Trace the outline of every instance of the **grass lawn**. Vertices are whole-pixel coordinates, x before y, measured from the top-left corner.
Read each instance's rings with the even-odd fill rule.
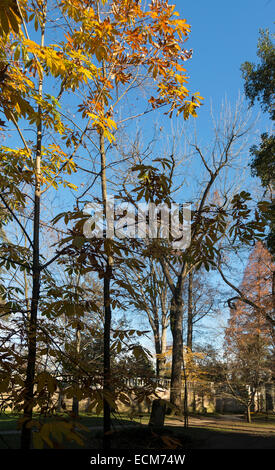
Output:
[[[177,448],[193,449],[214,448],[218,449],[251,448],[266,449],[275,448],[275,416],[256,413],[252,415],[252,424],[246,423],[245,420],[235,421],[227,416],[227,420],[224,420],[223,415],[200,415],[193,415],[196,420],[192,421],[192,414],[190,418],[190,425],[189,429],[184,429],[183,424],[179,417],[166,415],[164,430],[158,435],[153,435],[148,427],[149,415],[144,413],[131,420],[126,414],[113,415],[113,428],[112,447],[118,449],[165,449],[165,438],[163,442],[162,436],[168,436],[176,441]],[[78,421],[91,430],[81,431],[84,441],[84,447],[72,442],[64,442],[56,448],[75,449],[100,449],[102,444],[103,417],[94,415],[90,413],[81,413]],[[19,416],[13,413],[0,414],[0,449],[18,449],[20,445],[20,433],[10,433],[16,430]],[[52,418],[46,418],[48,422]],[[39,415],[34,416],[38,419]],[[58,415],[61,417],[66,415]]]
[[[7,413],[0,414],[0,432],[3,431],[19,430],[18,421],[22,415],[9,412],[5,412]],[[78,421],[85,426],[90,427],[99,426],[103,426],[103,416],[90,413],[80,413]],[[117,414],[113,416],[114,424],[122,424],[126,422],[129,424],[134,423],[138,423],[140,420],[136,418],[132,420],[125,414]],[[63,418],[65,419],[69,416],[65,414],[59,414],[54,416],[54,419],[59,418]],[[53,418],[47,417],[48,418],[40,417],[41,420],[48,421]],[[34,419],[39,419],[39,414],[34,414]],[[148,414],[148,417],[142,420],[145,422],[148,422],[149,416]]]
[[[20,442],[20,426],[19,421],[22,415],[9,412],[0,414],[0,449],[10,448],[14,449],[19,448]],[[82,425],[88,428],[92,428],[91,433],[85,432],[81,432],[82,435],[85,441],[85,447],[91,448],[92,442],[90,442],[90,436],[95,437],[96,441],[101,440],[102,436],[103,420],[103,416],[90,413],[80,413],[79,417],[76,421],[76,426],[78,422]],[[123,429],[123,426],[131,426],[141,424],[136,419],[130,420],[126,414],[117,414],[112,417],[113,426],[114,430]],[[64,414],[55,415],[53,418],[48,417],[46,418],[34,413],[34,420],[39,419],[43,422],[49,422],[53,419],[64,418],[65,420],[68,416]],[[67,443],[65,448],[80,448],[82,447],[72,443]],[[144,421],[148,421],[149,417],[147,417]],[[97,441],[94,445],[98,445]],[[90,434],[88,438],[86,436]]]
[[[252,413],[252,422],[258,423],[261,424],[273,424],[275,427],[275,414],[273,413]]]

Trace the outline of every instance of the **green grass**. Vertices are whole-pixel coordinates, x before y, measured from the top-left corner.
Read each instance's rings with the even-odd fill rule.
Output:
[[[136,414],[132,419],[125,413],[114,413],[112,416],[114,423],[118,425],[126,422],[129,424],[148,424],[150,415],[149,413],[144,413]],[[6,412],[0,415],[0,431],[19,430],[18,421],[22,415],[11,412]],[[103,422],[103,416],[90,413],[81,412],[79,416],[79,422],[88,427],[102,426]],[[265,414],[267,413],[252,413],[252,423],[259,425],[275,425],[275,414],[273,413]],[[215,417],[218,415],[211,413],[202,415],[190,413],[190,417]],[[172,421],[176,421],[181,417],[169,415],[166,415],[166,420]],[[59,417],[67,418],[69,416],[61,413],[54,415],[54,418]],[[34,413],[34,419],[39,419],[39,414]],[[50,417],[46,418],[40,417],[43,420],[50,420]],[[222,419],[222,415],[218,416]],[[245,423],[244,419],[243,423]]]
[[[275,413],[253,413],[251,414],[252,422],[265,424],[270,424],[275,425]]]
[[[6,412],[1,414],[0,415],[0,433],[1,431],[16,430],[17,428],[17,424],[18,420],[20,417],[20,415],[10,412]]]
[[[10,448],[13,449],[19,448],[20,444],[20,432],[10,434],[4,432],[15,431],[20,431],[20,427],[18,422],[23,415],[7,412],[0,415],[0,449]],[[81,434],[84,440],[84,448],[92,448],[99,446],[102,439],[103,421],[103,416],[90,413],[80,413],[79,417],[76,421],[76,427],[78,422],[88,428],[95,428],[90,431],[80,431]],[[123,426],[139,424],[134,420],[130,420],[126,414],[120,414],[115,416],[112,416],[113,420],[114,429],[123,429]],[[51,417],[44,418],[37,414],[35,412],[33,418],[48,422],[52,419],[56,420],[58,418],[68,418],[68,415],[64,414],[58,414]],[[83,448],[75,443],[73,442],[66,442],[63,447],[68,449],[72,448]]]
[[[0,415],[0,432],[3,431],[17,430],[21,428],[18,426],[18,422],[22,415],[11,412],[7,412]],[[101,426],[103,423],[103,415],[96,415],[92,413],[80,413],[78,421],[85,426],[89,427],[96,426]],[[130,420],[126,414],[117,414],[112,417],[116,423],[125,422],[131,422],[135,423],[140,421],[138,419]],[[49,417],[45,418],[34,412],[34,419],[39,419],[46,421],[53,419],[60,418],[68,418],[68,414],[57,414],[52,417],[54,418]]]
[[[275,428],[275,414],[270,414],[267,419],[266,414],[252,413],[252,424],[242,421],[236,422],[228,421],[228,424],[216,422],[208,425],[204,423],[202,428],[198,425],[190,427],[187,431],[183,428],[183,424],[178,421],[184,419],[181,417],[166,415],[165,428],[168,432],[181,437],[190,448],[200,448],[201,442],[208,438],[208,436],[224,436],[225,441],[232,436],[243,436],[248,433],[251,437],[254,433],[258,434],[261,427],[264,433],[264,427]],[[131,419],[124,413],[120,413],[112,416],[115,431],[114,440],[121,441],[123,446],[128,441],[131,448],[132,442],[136,437],[139,443],[143,441],[147,443],[145,436],[149,431],[148,425],[149,417],[149,413],[142,413]],[[88,449],[97,449],[101,448],[102,442],[103,417],[90,413],[80,413],[78,421],[88,428],[95,428],[88,431],[80,431],[84,440],[84,447],[79,446],[74,442],[68,442],[62,443],[62,448],[69,449],[85,448]],[[11,412],[0,415],[0,449],[18,449],[20,445],[20,433],[9,434],[5,434],[5,431],[19,430],[18,423],[19,415]],[[54,419],[58,418],[66,417],[65,414],[54,415]],[[34,414],[35,419],[41,418],[38,414]],[[51,417],[41,419],[48,421],[51,420]],[[253,429],[253,423],[258,429],[258,431]],[[202,417],[212,417],[209,415],[202,415]],[[138,425],[133,427],[129,428],[128,425],[134,425]],[[240,425],[243,429],[237,429]],[[218,415],[221,419],[223,415]],[[173,422],[173,426],[168,425]]]

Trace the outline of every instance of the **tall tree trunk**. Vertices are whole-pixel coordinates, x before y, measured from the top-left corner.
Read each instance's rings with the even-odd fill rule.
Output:
[[[249,400],[247,404],[246,413],[247,422],[250,423],[251,423],[251,407],[254,406],[254,402],[256,391],[258,389],[254,388],[251,392],[250,386],[248,391],[249,395]]]
[[[193,275],[192,271],[190,271],[188,279],[188,308],[187,329],[187,347],[188,347],[190,351],[192,351],[193,341]]]
[[[249,405],[251,404],[247,405],[246,414],[246,418],[248,423],[251,423],[251,405]]]
[[[28,322],[30,319],[30,305],[28,291],[28,283],[26,270],[24,270],[24,286],[26,307]],[[25,247],[27,250],[27,238],[25,234]]]
[[[165,367],[166,359],[164,355],[166,351],[167,341],[167,335],[168,321],[169,323],[168,316],[169,318],[168,312],[169,306],[168,308],[167,301],[167,286],[165,286],[165,287],[161,289],[160,297],[161,305],[161,350],[162,358],[161,358],[159,366],[160,370],[160,375],[162,375],[165,371]]]
[[[76,334],[76,357],[79,358],[81,345],[81,334],[80,329],[81,328],[77,327]],[[76,418],[77,417],[79,416],[79,401],[77,397],[75,396],[73,397],[72,410],[72,411]],[[77,370],[75,376],[75,380],[78,384],[79,380],[79,373]]]
[[[39,252],[39,211],[40,207],[38,195],[36,191],[35,200],[34,231],[33,271],[33,280],[32,295],[30,316],[28,324],[28,349],[27,368],[24,389],[24,407],[23,422],[21,436],[21,449],[30,449],[31,445],[31,428],[27,426],[32,417],[33,409],[34,405],[33,401],[34,393],[34,383],[36,364],[37,331],[37,318],[38,306],[40,291],[40,275]]]
[[[23,421],[21,435],[21,449],[31,449],[32,431],[28,424],[32,419],[34,403],[34,384],[36,365],[37,333],[37,319],[40,290],[40,246],[39,242],[40,228],[41,182],[41,160],[42,138],[42,113],[41,106],[38,106],[38,117],[39,121],[37,127],[37,140],[35,166],[35,188],[34,209],[33,232],[33,249],[32,272],[32,295],[30,312],[27,335],[28,343],[28,351],[26,377],[24,387]],[[46,15],[46,3],[42,8],[42,15],[43,17],[41,29],[41,47],[44,47],[44,42]],[[40,97],[42,97],[43,80],[42,76],[39,80],[38,92]]]
[[[112,273],[112,265],[113,263],[112,256],[108,254],[107,259],[104,276],[103,296],[104,308],[104,366],[103,389],[103,409],[104,413],[103,426],[104,435],[103,440],[103,448],[107,450],[111,447],[111,438],[110,434],[111,428],[111,408],[108,399],[112,393],[111,384],[110,346],[111,328],[111,322],[112,318],[110,288]],[[101,130],[100,137],[101,174],[101,183],[103,206],[106,225],[106,233],[107,231],[107,192],[106,169],[106,158],[104,134]],[[105,76],[105,65],[103,60],[103,76]],[[102,101],[103,110],[104,108],[104,101]]]
[[[112,392],[111,385],[111,376],[110,353],[110,342],[111,320],[111,308],[110,304],[111,300],[110,295],[110,282],[112,270],[111,265],[108,263],[106,268],[104,280],[104,379],[103,383],[104,405],[104,418],[103,429],[104,427],[103,448],[106,450],[111,447],[111,438],[110,434],[111,428],[111,409],[110,404],[108,400]]]
[[[188,385],[186,373],[185,364],[184,358],[183,360],[183,365],[184,383],[184,401],[183,405],[184,417],[184,427],[187,428],[188,426]]]
[[[183,338],[182,334],[183,312],[182,300],[180,296],[176,293],[173,297],[171,304],[170,321],[173,340],[172,363],[171,379],[170,400],[172,404],[181,409],[181,400],[182,378],[183,352]]]
[[[156,305],[156,303],[152,309],[152,316],[149,309],[147,310],[148,317],[151,327],[153,331],[156,357],[156,376],[159,377],[160,371],[160,364],[161,360],[159,356],[161,353],[160,329],[158,313],[158,309]],[[144,299],[145,301],[146,303],[146,299]]]
[[[188,306],[187,329],[187,345],[188,351],[192,352],[193,344],[193,273],[191,270],[188,277]],[[183,362],[184,378],[185,388],[184,403],[184,407],[185,427],[188,427],[188,386],[185,367],[185,365]]]
[[[275,269],[272,273],[272,310],[271,319],[275,320]],[[274,323],[273,325],[271,321],[270,323],[271,327],[271,333],[274,340],[275,340],[275,332]]]
[[[181,410],[181,399],[182,375],[184,362],[183,353],[183,302],[182,298],[183,294],[183,287],[187,272],[186,271],[186,264],[183,265],[180,274],[177,278],[177,282],[176,286],[174,285],[166,263],[161,258],[160,260],[164,275],[172,293],[172,296],[170,308],[170,325],[173,339],[172,354],[172,367],[171,374],[170,397],[170,402]]]
[[[156,375],[158,379],[160,375],[160,371],[161,359],[159,356],[161,353],[161,345],[159,331],[159,327],[157,330],[155,327],[154,331],[154,335],[155,351],[157,356],[156,359]]]
[[[165,371],[165,367],[166,359],[163,355],[164,355],[166,351],[167,341],[167,332],[168,322],[166,317],[162,322],[161,341],[161,354],[162,356],[159,362],[159,375],[161,376],[163,375]]]

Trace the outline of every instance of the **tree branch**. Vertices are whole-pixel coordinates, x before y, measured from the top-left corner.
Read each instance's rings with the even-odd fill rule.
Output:
[[[251,306],[257,310],[262,314],[263,314],[269,323],[274,327],[275,327],[275,320],[266,312],[265,312],[263,308],[262,308],[254,302],[246,297],[242,291],[235,286],[226,278],[221,269],[219,266],[215,265],[225,283],[238,293],[238,295],[240,296],[229,299],[229,301],[235,299],[237,299]]]
[[[16,215],[10,207],[4,198],[3,195],[0,194],[0,197],[3,203],[7,209],[8,210],[19,225],[23,232],[27,238],[29,242],[33,249],[33,245],[32,241],[29,236],[24,227],[21,223],[17,216]]]

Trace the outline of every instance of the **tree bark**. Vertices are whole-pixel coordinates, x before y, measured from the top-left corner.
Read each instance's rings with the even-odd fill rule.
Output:
[[[180,410],[181,408],[181,400],[182,378],[183,352],[183,340],[182,333],[183,313],[183,309],[182,300],[178,294],[175,294],[172,299],[170,317],[171,329],[173,340],[172,362],[171,381],[170,398],[170,402]]]
[[[103,411],[104,415],[103,420],[103,448],[106,450],[110,449],[111,445],[111,407],[108,398],[112,394],[111,383],[110,345],[111,335],[111,324],[112,318],[111,305],[110,286],[112,274],[112,268],[113,260],[111,255],[108,255],[105,269],[103,291],[104,315],[104,348],[103,395]],[[106,168],[106,159],[105,142],[103,130],[100,133],[100,145],[101,167],[101,181],[102,197],[105,220],[107,229],[107,191]],[[105,76],[105,65],[103,60],[103,76]],[[104,108],[104,101],[102,101],[103,110]]]
[[[183,366],[184,384],[184,400],[183,404],[184,420],[184,427],[187,428],[188,428],[188,385],[186,373],[185,364],[184,358],[183,360]]]
[[[157,356],[156,361],[156,373],[157,379],[160,375],[161,365],[161,360],[159,356],[161,353],[161,344],[159,332],[159,328],[154,330],[154,335],[155,351]]]
[[[167,338],[168,318],[168,308],[169,308],[167,304],[167,286],[165,286],[162,290],[160,295],[161,307],[161,354],[164,355],[166,351],[167,342]],[[159,367],[161,376],[164,373],[165,369],[166,358],[163,356],[160,361]]]
[[[79,358],[81,345],[81,335],[79,327],[78,327],[76,331],[76,357]],[[73,398],[72,411],[76,418],[77,417],[79,416],[79,401],[77,397],[75,395]],[[78,384],[79,380],[79,373],[77,369],[75,376],[75,380]]]
[[[166,323],[162,323],[161,340],[161,355],[162,355],[166,352],[167,340],[167,323],[165,322]],[[159,376],[161,376],[163,375],[165,371],[165,367],[166,359],[165,357],[161,357],[159,361]]]
[[[104,371],[103,390],[104,400],[103,398],[104,407],[103,432],[104,430],[103,444],[103,448],[106,450],[110,449],[111,445],[111,438],[110,434],[111,430],[111,409],[110,404],[107,397],[109,397],[112,392],[111,387],[111,376],[110,353],[110,341],[111,321],[110,290],[111,266],[108,264],[106,268],[104,280]]]
[[[34,234],[33,270],[33,279],[32,296],[30,318],[28,328],[28,349],[27,368],[24,389],[24,404],[23,421],[21,435],[21,449],[31,449],[31,435],[32,433],[31,428],[27,427],[32,418],[34,403],[33,404],[34,392],[34,384],[36,364],[37,332],[37,320],[38,306],[40,291],[40,277],[39,254],[39,230],[38,226],[39,222],[39,199],[36,194],[35,201]]]
[[[24,387],[23,421],[21,435],[21,449],[31,449],[32,431],[28,424],[32,419],[34,403],[34,385],[36,365],[37,333],[37,320],[40,291],[40,276],[41,272],[40,261],[40,243],[39,239],[40,231],[40,215],[41,193],[41,161],[42,139],[42,110],[40,104],[38,107],[38,115],[39,121],[37,127],[37,140],[35,166],[35,187],[34,210],[33,233],[33,249],[32,272],[32,295],[30,312],[27,335],[28,343],[28,351],[26,377]],[[42,8],[43,22],[41,28],[41,47],[44,47],[44,42],[46,15],[46,3]],[[42,97],[43,77],[39,79],[38,91],[40,97]]]
[[[246,411],[246,418],[248,423],[251,423],[251,405],[248,405]]]
[[[192,351],[193,333],[193,275],[192,271],[190,271],[188,279],[188,308],[187,329],[187,347],[188,347],[190,351]]]
[[[272,317],[270,318],[274,319],[275,317],[275,269],[272,273]],[[274,323],[273,326],[271,322],[270,322],[272,329],[272,336],[274,339],[275,335],[275,332]]]

